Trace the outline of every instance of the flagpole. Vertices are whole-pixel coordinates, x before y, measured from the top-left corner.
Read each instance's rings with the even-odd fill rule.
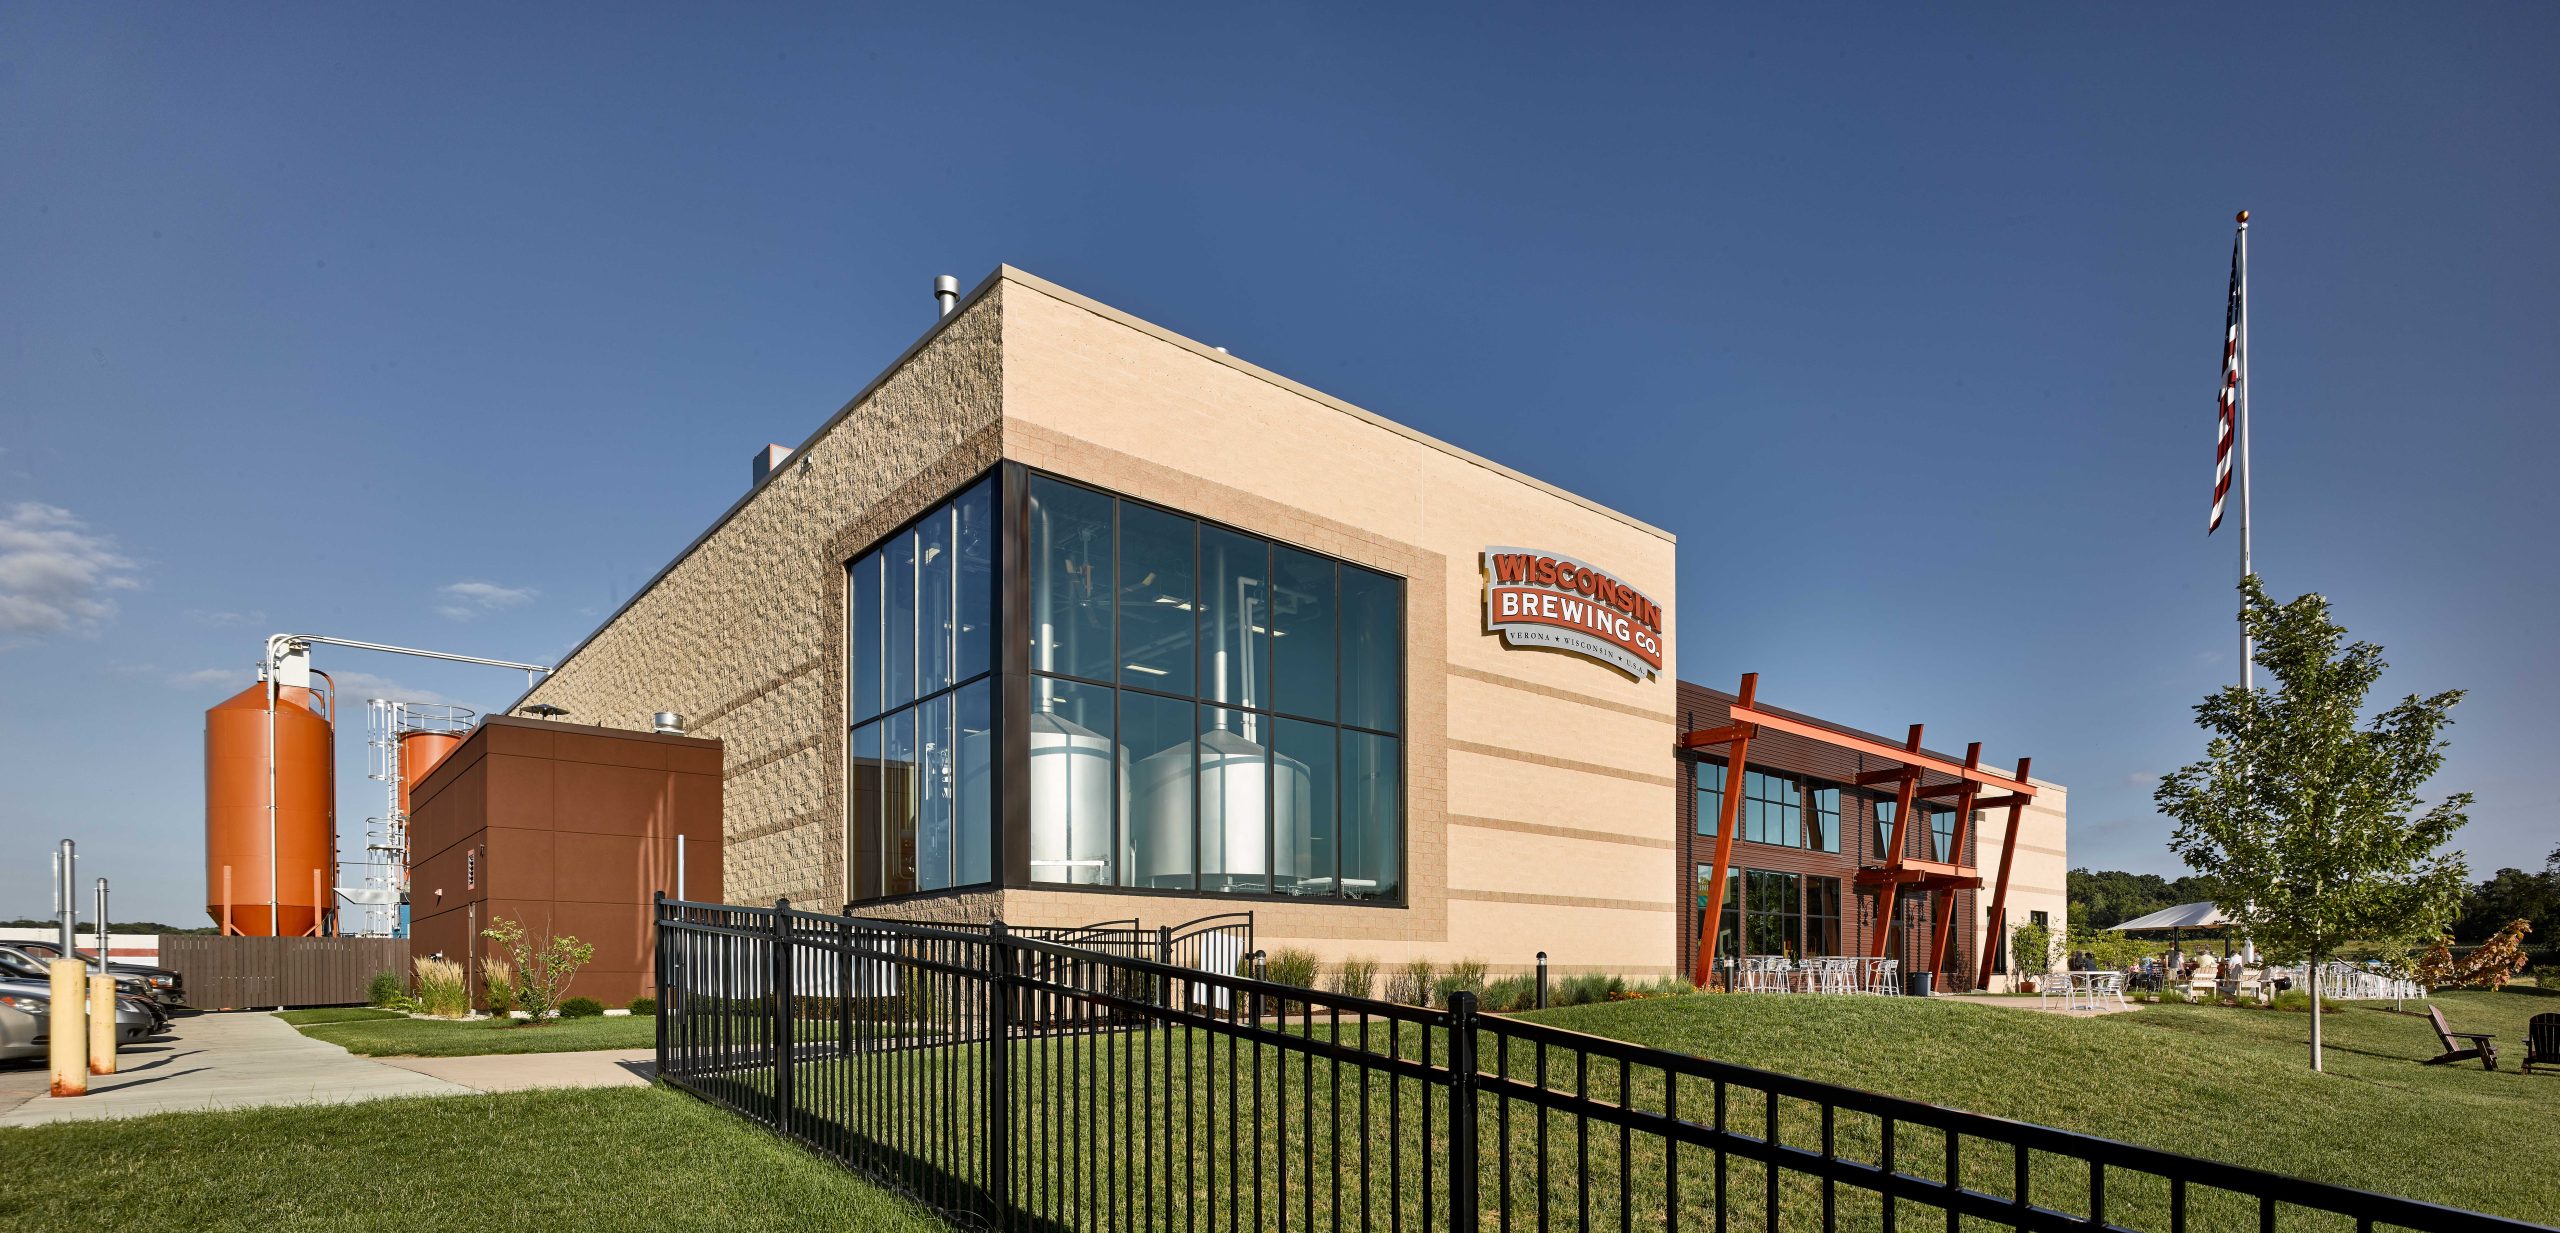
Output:
[[[2242,209],[2236,217],[2239,260],[2240,297],[2238,363],[2239,378],[2236,402],[2236,427],[2240,491],[2239,510],[2240,573],[2244,580],[2252,573],[2249,444],[2249,418],[2247,254],[2248,211]],[[2244,689],[2254,690],[2253,642],[2248,629],[2244,604],[2241,620],[2241,664]]]

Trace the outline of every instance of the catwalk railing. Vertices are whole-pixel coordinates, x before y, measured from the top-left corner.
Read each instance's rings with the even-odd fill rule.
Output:
[[[662,901],[657,910],[660,1075],[975,1227],[1047,1230],[1476,1230],[1875,1229],[1891,1233],[1904,1221],[2034,1230],[2529,1230],[2540,1226],[2255,1170],[1624,1043],[1477,1011],[1471,994],[1431,1010],[1275,985],[1219,971],[1025,937],[1002,926],[950,927],[766,908]]]

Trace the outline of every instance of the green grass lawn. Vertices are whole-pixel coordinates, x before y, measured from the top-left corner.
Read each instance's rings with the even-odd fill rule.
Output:
[[[297,1026],[321,1024],[387,1020],[406,1017],[400,1011],[368,1007],[338,1007],[282,1011],[274,1012],[274,1017]]]
[[[2560,1172],[2526,1165],[2560,1108],[2560,1077],[2420,1065],[2438,1049],[2423,1016],[2360,1003],[2330,1017],[2329,1074],[2307,1072],[2303,1014],[2177,1005],[2088,1020],[1940,1000],[1744,996],[1683,997],[1535,1012],[1529,1021],[2278,1172],[2539,1221],[2560,1213]],[[1425,1124],[1422,1085],[1187,1029],[1020,1041],[1010,1052],[1016,1098],[1014,1158],[1026,1208],[1074,1223],[1152,1227],[1168,1214],[1259,1203],[1268,1220],[1382,1227],[1390,1208],[1418,1228],[1427,1202],[1445,1219],[1445,1180],[1425,1188],[1421,1171],[1447,1165],[1446,1094]],[[1531,1104],[1485,1097],[1478,1112],[1485,1228],[1507,1210],[1515,1228],[1557,1229],[1706,1228],[1713,1221],[1715,1154],[1552,1114],[1543,1129]],[[795,1068],[795,1096],[809,1132],[836,1146],[860,1146],[829,1126],[895,1144],[884,1169],[910,1150],[968,1172],[982,1134],[983,1045],[887,1049],[839,1059],[811,1052]],[[1781,1171],[1771,1221],[1768,1176],[1755,1161],[1732,1157],[1725,1210],[1734,1227],[1823,1228],[1823,1185],[1804,1173]],[[1713,1123],[1713,1085],[1688,1079],[1667,1099],[1661,1071],[1591,1058],[1580,1080],[1593,1099]],[[1774,1113],[1785,1144],[1816,1148],[1824,1129],[1818,1106],[1737,1086],[1726,1092],[1726,1125],[1757,1136]],[[2525,1017],[2560,1004],[2535,994],[2450,994],[2438,1000],[2457,1029],[2494,1032],[2518,1053]],[[2169,1229],[2166,1182],[2111,1169],[2106,1216],[2121,1227]],[[2030,1157],[2031,1198],[2039,1205],[2085,1215],[2089,1170],[2065,1156]],[[1560,1091],[1577,1087],[1574,1059],[1552,1050],[1542,1080],[1533,1050],[1517,1046],[1498,1056],[1488,1036],[1479,1064]],[[1980,1139],[1962,1146],[1964,1184],[2001,1197],[2014,1193],[2012,1154]],[[770,1051],[749,1047],[716,1091],[760,1111],[771,1101]],[[1897,1128],[1897,1167],[1929,1180],[1943,1178],[1945,1136],[1907,1122]],[[2190,1193],[2189,1229],[2257,1227],[2252,1202],[2199,1188]],[[1842,1111],[1831,1126],[1841,1156],[1874,1162],[1884,1137],[1877,1118]],[[1880,1200],[1845,1185],[1832,1197],[1838,1229],[1887,1228]],[[2352,1229],[2352,1222],[2286,1208],[2276,1228],[2311,1233]],[[1315,1038],[1359,1043],[1354,1022],[1334,1033],[1319,1019]],[[1899,1220],[1937,1222],[1937,1212],[1905,1202]],[[1371,1025],[1364,1052],[1384,1053],[1384,1026]],[[1399,1053],[1416,1055],[1416,1032],[1406,1028]]]
[[[654,1041],[654,1019],[642,1015],[553,1020],[537,1025],[515,1020],[446,1021],[417,1019],[382,1011],[355,1018],[295,1018],[299,1016],[349,1016],[355,1011],[287,1011],[277,1016],[297,1024],[305,1034],[365,1056],[411,1056],[434,1057],[652,1048]]]
[[[10,1160],[14,1177],[0,1226],[31,1229],[156,1229],[251,1233],[637,1228],[799,1233],[818,1227],[948,1233],[932,1216],[837,1167],[693,1098],[664,1089],[621,1088],[382,1100],[349,1105],[178,1114],[0,1130],[0,1159]]]
[[[2001,1007],[1898,999],[1723,996],[1652,1000],[1537,1012],[1525,1018],[1579,1031],[2268,1170],[2538,1221],[2560,1218],[2560,1169],[2522,1163],[2556,1141],[2552,1125],[2560,1110],[2560,1077],[2518,1073],[2526,1018],[2560,1006],[2551,995],[2521,991],[2496,994],[2453,992],[2435,998],[2455,1030],[2495,1033],[2508,1056],[2497,1073],[2471,1063],[2437,1067],[2420,1064],[2441,1051],[2418,1003],[2397,1014],[2385,1003],[2354,1003],[2325,1018],[2327,1072],[2307,1071],[2307,1014],[2164,1003],[2109,1017],[2074,1019]]]

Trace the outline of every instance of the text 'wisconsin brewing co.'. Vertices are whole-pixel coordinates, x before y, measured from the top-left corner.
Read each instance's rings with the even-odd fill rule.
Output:
[[[1487,547],[1482,558],[1486,581],[1486,629],[1500,634],[1506,646],[1557,649],[1601,660],[1642,681],[1657,675],[1662,665],[1662,608],[1642,593],[1590,565],[1569,557],[1512,547]]]

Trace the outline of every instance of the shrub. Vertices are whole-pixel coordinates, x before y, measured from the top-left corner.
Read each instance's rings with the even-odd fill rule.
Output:
[[[1399,1004],[1428,1007],[1437,981],[1437,968],[1429,959],[1417,958],[1398,966],[1387,981],[1385,999]]]
[[[652,995],[643,995],[633,998],[628,1005],[629,1012],[636,1017],[654,1017],[657,1012],[657,1000]]]
[[[1494,1012],[1509,1013],[1535,1009],[1536,981],[1534,975],[1515,975],[1494,980],[1487,984],[1480,993],[1479,1002],[1482,1009]]]
[[[600,1002],[588,997],[579,996],[569,998],[559,1003],[558,1012],[561,1018],[579,1018],[596,1017],[602,1015],[604,1008]]]
[[[469,1012],[470,997],[466,975],[461,963],[430,957],[419,957],[414,962],[419,1007],[423,1013],[440,1018],[461,1018]]]
[[[1587,973],[1568,978],[1551,990],[1550,1005],[1555,1006],[1574,1006],[1608,1001],[1625,989],[1623,980],[1618,976]]]
[[[2310,995],[2306,989],[2294,988],[2277,994],[2271,1004],[2274,1010],[2296,1013],[2308,1013],[2310,1006]],[[2346,1009],[2345,1005],[2335,1000],[2323,997],[2321,1005],[2325,1013],[2337,1013]]]
[[[2049,972],[2055,959],[2054,942],[2048,927],[2030,920],[2013,928],[2010,934],[2012,969],[2025,979],[2037,979]]]
[[[488,1008],[493,1015],[505,1018],[515,1007],[515,987],[513,966],[505,960],[493,956],[484,960],[482,968]]]
[[[1269,953],[1265,961],[1263,979],[1273,983],[1302,989],[1315,988],[1318,960],[1312,952],[1296,948],[1282,948]]]
[[[542,1023],[553,1010],[563,1008],[560,999],[578,968],[593,958],[593,947],[568,934],[534,938],[520,922],[495,917],[483,934],[505,951],[512,974],[513,1006],[526,1012],[533,1023]]]
[[[400,976],[395,972],[386,971],[375,974],[368,984],[367,1001],[369,1005],[377,1007],[390,1007],[403,1000],[406,991]]]
[[[1330,992],[1367,999],[1372,996],[1380,964],[1373,958],[1355,956],[1347,958],[1337,966],[1326,986]]]
[[[1450,1004],[1453,995],[1461,991],[1481,995],[1487,979],[1487,966],[1482,960],[1465,958],[1455,962],[1434,984],[1435,999],[1443,1006]]]

